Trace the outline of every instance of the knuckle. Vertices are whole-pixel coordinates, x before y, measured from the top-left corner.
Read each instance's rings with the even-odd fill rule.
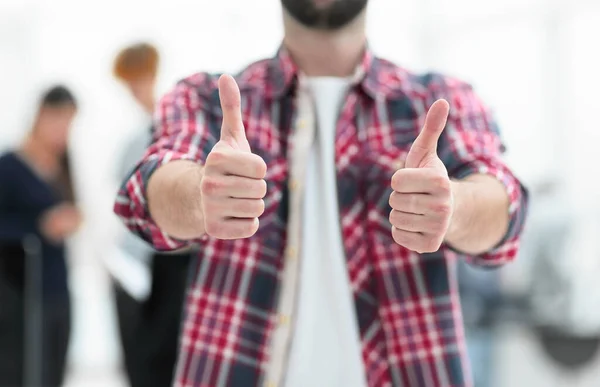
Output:
[[[257,218],[255,218],[249,227],[250,235],[251,236],[255,234],[258,230],[260,225],[259,219]]]
[[[213,149],[208,155],[205,164],[206,165],[210,166],[215,165],[222,163],[225,158],[226,160],[226,156],[225,154],[222,150],[218,149]]]
[[[221,185],[217,178],[216,178],[212,176],[206,176],[206,175],[202,178],[201,187],[201,192],[203,196],[211,196],[216,194],[220,188]]]
[[[437,174],[431,178],[437,189],[443,192],[449,192],[450,190],[450,181],[448,177],[441,174]]]
[[[440,244],[436,239],[430,238],[432,239],[427,240],[425,244],[424,245],[425,250],[424,253],[431,253],[435,252],[439,249],[440,245]]]
[[[259,227],[259,222],[257,218],[253,218],[251,222],[246,223],[243,227],[240,228],[239,233],[239,237],[242,238],[248,238],[253,236],[258,231]]]
[[[431,247],[427,243],[426,245],[422,245],[424,246],[418,251],[420,255],[421,254],[425,254],[432,253],[433,251]]]
[[[393,209],[396,209],[397,205],[397,194],[396,192],[392,192],[390,195],[388,202],[390,207]]]
[[[408,208],[410,212],[418,213],[418,211],[420,207],[420,203],[419,196],[417,195],[408,195]]]
[[[404,241],[401,234],[397,228],[396,227],[392,227],[392,237],[395,242],[400,245],[404,245]]]
[[[404,220],[401,212],[394,210],[393,209],[390,213],[389,220],[390,222],[395,228],[400,229],[404,229],[405,227],[405,220]]]
[[[260,199],[259,201],[258,199],[257,210],[257,217],[261,216],[264,213],[265,209],[265,204],[264,200]]]
[[[260,179],[263,179],[266,175],[267,170],[267,166],[265,162],[260,156],[256,155],[255,159],[256,159],[254,167],[255,176]]]
[[[418,231],[419,229],[419,228],[416,223],[416,222],[409,220],[405,220],[405,228],[414,232]]]
[[[263,198],[266,196],[267,192],[267,183],[265,180],[261,180],[256,184],[258,185],[257,190],[259,197]]]
[[[424,240],[425,239],[420,239],[416,245],[414,251],[418,253],[418,254],[422,254],[429,253],[430,247],[428,241]]]
[[[252,216],[256,213],[257,209],[256,201],[254,200],[244,200],[241,205],[241,211],[248,216]]]
[[[406,230],[410,231],[415,229],[415,225],[413,221],[406,215],[398,211],[393,211],[393,214],[390,216],[393,217],[393,223],[397,228]]]
[[[239,202],[238,207],[238,211],[243,214],[244,214],[248,217],[252,217],[253,218],[262,215],[264,208],[264,201],[261,199],[250,199],[244,200]]]
[[[264,197],[267,195],[268,190],[268,186],[266,180],[262,180],[261,182],[262,188],[261,192],[261,196]]]
[[[213,237],[218,237],[221,235],[219,235],[222,229],[222,225],[221,224],[218,220],[214,219],[210,220],[206,220],[205,223],[205,232],[209,235]]]
[[[394,173],[391,179],[391,185],[393,190],[398,191],[400,188],[404,179],[403,179],[402,175],[401,170],[399,170]]]
[[[428,252],[428,242],[426,238],[422,235],[418,235],[415,239],[411,246],[409,247],[408,248],[415,252],[419,254],[423,254]]]
[[[446,220],[442,218],[438,218],[431,221],[430,227],[433,232],[438,233],[443,232],[446,227]]]
[[[392,227],[392,237],[395,243],[407,249],[412,250],[414,247],[414,241],[409,238],[406,233],[403,232],[399,229],[395,227]]]
[[[436,214],[440,216],[444,219],[450,216],[452,212],[452,207],[449,202],[445,202],[441,203],[437,203],[432,206],[432,211]]]

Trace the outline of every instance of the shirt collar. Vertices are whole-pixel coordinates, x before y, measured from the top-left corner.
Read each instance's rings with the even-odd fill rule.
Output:
[[[374,56],[367,44],[361,62],[357,68],[354,75],[352,84],[362,88],[372,99],[386,98],[392,96],[398,90],[387,85],[382,81],[389,77],[385,73],[391,71],[390,66],[386,66],[386,63]],[[266,89],[267,96],[276,99],[280,98],[292,91],[296,87],[299,73],[299,70],[285,46],[281,46],[278,51],[275,57],[271,59],[268,65],[267,77],[268,85]]]

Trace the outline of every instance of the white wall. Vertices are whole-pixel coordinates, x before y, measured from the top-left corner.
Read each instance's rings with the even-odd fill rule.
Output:
[[[35,37],[32,29],[27,26],[28,16],[35,19],[35,12],[27,7],[14,5],[10,6],[8,2],[4,7],[0,6],[0,86],[0,123],[0,150],[19,141],[21,131],[25,128],[31,107],[35,104],[27,101],[37,95],[31,81],[35,73],[36,52],[35,47]]]

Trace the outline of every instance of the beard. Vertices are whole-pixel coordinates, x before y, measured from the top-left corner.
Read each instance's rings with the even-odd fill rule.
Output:
[[[281,0],[283,8],[297,21],[306,27],[323,30],[336,30],[341,28],[353,21],[366,7],[368,0],[330,0],[329,4],[321,6],[317,5],[315,0]]]

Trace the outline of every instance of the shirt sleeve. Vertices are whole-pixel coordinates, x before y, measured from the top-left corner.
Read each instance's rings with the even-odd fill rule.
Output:
[[[509,209],[510,222],[507,232],[499,244],[486,253],[476,256],[472,256],[460,253],[469,262],[480,266],[495,267],[513,260],[518,252],[520,237],[523,228],[528,206],[528,194],[525,188],[506,165],[502,158],[505,148],[502,143],[499,129],[490,112],[470,86],[459,81],[441,78],[439,82],[434,82],[430,88],[432,92],[431,105],[436,99],[445,98],[450,104],[451,108],[447,125],[440,139],[438,154],[446,166],[451,178],[462,179],[473,174],[483,174],[492,176],[503,184],[510,200]]]
[[[165,95],[159,103],[155,117],[155,129],[153,142],[146,151],[143,157],[123,183],[118,193],[114,206],[114,210],[128,228],[150,244],[158,251],[171,251],[187,247],[195,241],[184,241],[171,237],[162,231],[151,217],[147,204],[147,184],[153,173],[162,165],[177,160],[189,160],[202,164],[218,140],[218,128],[213,127],[211,115],[214,96],[218,102],[218,94],[214,77],[201,73],[179,82],[173,90]]]

